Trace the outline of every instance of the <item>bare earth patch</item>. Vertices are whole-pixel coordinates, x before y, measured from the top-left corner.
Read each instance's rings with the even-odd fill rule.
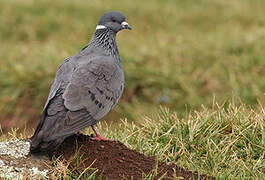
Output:
[[[93,172],[93,167],[96,171],[96,175],[105,179],[113,180],[122,179],[141,179],[147,175],[153,174],[156,179],[163,177],[163,179],[215,179],[204,175],[200,175],[196,172],[189,171],[179,167],[175,164],[167,164],[163,162],[157,162],[155,157],[153,155],[152,157],[146,156],[134,150],[128,149],[125,145],[118,141],[111,142],[107,141],[91,141],[90,136],[82,135],[74,135],[67,138],[56,151],[52,154],[50,156],[60,157],[66,160],[71,162],[69,168],[75,169],[80,172],[84,171],[88,167],[90,167],[90,172]],[[81,157],[80,159],[76,159],[76,157]],[[78,168],[76,166],[78,160]],[[78,152],[78,155],[75,153]]]

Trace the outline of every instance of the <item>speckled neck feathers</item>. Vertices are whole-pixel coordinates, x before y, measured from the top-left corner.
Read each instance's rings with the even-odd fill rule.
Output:
[[[106,29],[100,29],[96,30],[92,39],[89,45],[89,46],[91,45],[95,47],[99,47],[101,48],[109,54],[109,55],[114,57],[117,62],[121,63],[121,60],[118,49],[116,42],[116,33],[108,28],[104,28]]]

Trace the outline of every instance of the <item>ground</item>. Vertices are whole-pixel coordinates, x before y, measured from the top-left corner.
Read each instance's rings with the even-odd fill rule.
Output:
[[[51,169],[49,165],[49,160],[47,157],[43,156],[39,157],[40,156],[31,156],[29,153],[30,142],[26,140],[14,140],[16,141],[1,142],[0,145],[0,179],[4,178],[11,179],[25,179],[23,178],[34,179],[47,178],[48,176],[48,172],[52,170]]]
[[[26,177],[30,179],[48,178],[52,178],[56,177],[56,174],[64,174],[60,172],[58,167],[52,168],[56,163],[53,162],[57,161],[64,162],[71,173],[67,173],[59,177],[63,177],[67,176],[74,179],[76,175],[80,177],[91,177],[91,173],[97,179],[107,179],[111,180],[120,179],[146,179],[152,177],[156,179],[162,178],[163,179],[215,179],[204,175],[200,175],[196,172],[189,171],[179,167],[175,164],[167,164],[164,162],[158,162],[155,156],[146,156],[134,150],[127,148],[125,145],[118,141],[92,141],[90,136],[80,134],[67,137],[55,152],[50,152],[47,157],[45,153],[34,155],[29,153],[29,140],[19,140],[4,142],[0,144],[1,148],[0,153],[0,166],[1,178],[15,178],[22,179]]]

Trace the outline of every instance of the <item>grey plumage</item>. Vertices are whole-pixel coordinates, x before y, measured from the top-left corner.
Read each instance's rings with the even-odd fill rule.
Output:
[[[30,148],[31,152],[48,151],[52,151],[67,137],[86,127],[95,125],[101,119],[117,104],[122,94],[124,86],[124,74],[121,64],[121,60],[115,38],[117,32],[123,29],[132,29],[125,21],[125,17],[120,12],[108,12],[103,15],[98,24],[97,28],[91,41],[88,45],[75,55],[67,59],[62,63],[57,72],[48,96],[41,119],[32,138],[31,146]]]

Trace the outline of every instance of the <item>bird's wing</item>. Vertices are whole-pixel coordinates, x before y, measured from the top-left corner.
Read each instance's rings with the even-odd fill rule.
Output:
[[[76,111],[69,111],[64,105],[64,101],[61,93],[57,95],[52,99],[51,100],[48,106],[46,111],[45,122],[42,127],[41,131],[43,131],[43,136],[44,141],[48,142],[63,137],[73,134],[82,129],[91,125],[97,124],[97,120],[94,119],[89,112],[85,109],[84,108]]]
[[[73,73],[70,81],[65,90],[63,94],[64,104],[67,109],[71,112],[79,111],[85,109],[87,114],[92,118],[98,121],[102,118],[113,108],[120,98],[123,90],[124,83],[124,79],[123,72],[120,66],[113,61],[113,59],[102,56],[103,57],[99,57],[95,58],[88,62],[81,64],[75,69]],[[67,132],[72,130],[73,126],[75,127],[75,130],[80,130],[90,125],[86,123],[90,119],[80,117],[78,118],[71,118],[71,117],[67,119],[67,124],[60,133],[64,133],[63,131]]]
[[[71,72],[73,71],[73,67],[72,66],[69,62],[70,61],[72,57],[69,57],[62,63],[58,69],[55,79],[54,79],[49,93],[48,98],[44,106],[44,110],[46,109],[49,103],[55,96],[55,95],[59,93],[58,90],[60,89],[64,89],[64,88],[70,79],[71,77]]]
[[[71,76],[72,73],[74,68],[70,61],[73,57],[69,57],[61,64],[56,73],[55,79],[54,79],[46,102],[43,110],[43,114],[32,138],[36,140],[36,145],[38,145],[39,141],[42,141],[43,136],[48,137],[50,137],[58,128],[54,125],[57,124],[57,127],[58,126],[62,119],[61,112],[65,111],[65,107],[63,103],[62,95],[65,90],[67,83],[69,83]],[[59,113],[61,118],[57,118]],[[45,133],[43,132],[48,131]]]

